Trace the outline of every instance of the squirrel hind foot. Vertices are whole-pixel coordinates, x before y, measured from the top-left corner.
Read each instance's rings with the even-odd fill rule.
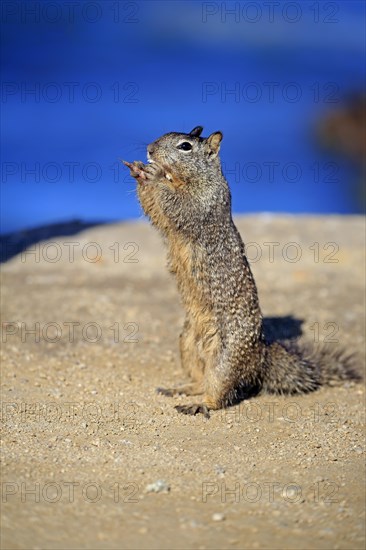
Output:
[[[194,382],[192,383],[183,384],[173,388],[164,388],[158,387],[156,390],[157,393],[165,396],[172,397],[176,395],[202,395],[203,391],[202,384]]]
[[[210,417],[209,411],[206,405],[202,404],[193,404],[189,405],[181,405],[175,406],[175,409],[180,413],[187,415],[192,415],[194,416],[198,414],[203,414],[205,418],[209,419]]]
[[[159,387],[157,388],[156,389],[156,393],[169,397],[172,397],[177,394],[176,390],[173,388],[165,388]]]

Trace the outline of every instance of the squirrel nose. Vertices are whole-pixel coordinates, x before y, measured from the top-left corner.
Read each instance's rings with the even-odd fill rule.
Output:
[[[148,145],[147,148],[148,153],[151,154],[153,153],[155,148],[154,146],[155,145],[151,143],[151,144]]]

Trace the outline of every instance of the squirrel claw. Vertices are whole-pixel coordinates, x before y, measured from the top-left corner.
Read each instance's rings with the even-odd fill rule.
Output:
[[[203,414],[205,418],[209,419],[210,418],[209,411],[206,405],[202,404],[193,404],[191,405],[179,405],[175,406],[175,409],[179,412],[183,414],[190,415],[198,415],[196,414],[201,413]]]
[[[135,161],[132,163],[122,160],[123,164],[124,164],[130,169],[130,173],[132,177],[136,178],[140,178],[142,180],[146,179],[146,175],[144,169],[145,169],[145,165],[140,161]]]

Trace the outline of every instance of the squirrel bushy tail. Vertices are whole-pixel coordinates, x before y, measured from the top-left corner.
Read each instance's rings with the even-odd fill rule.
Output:
[[[348,354],[342,349],[332,346],[332,348],[323,345],[316,348],[305,345],[301,347],[293,343],[275,343],[268,344],[265,349],[264,370],[262,382],[262,389],[267,393],[287,394],[306,393],[311,392],[324,385],[336,385],[348,380],[360,381],[361,377],[355,369],[355,359],[353,354]]]

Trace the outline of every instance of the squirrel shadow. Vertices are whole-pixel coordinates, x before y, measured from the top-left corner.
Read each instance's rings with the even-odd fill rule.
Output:
[[[263,327],[265,338],[268,343],[272,343],[276,341],[280,341],[297,339],[303,334],[302,325],[305,320],[296,318],[292,315],[288,315],[281,317],[265,317],[263,320]]]
[[[276,342],[295,341],[303,334],[302,325],[305,321],[303,319],[299,319],[290,314],[286,316],[270,317],[263,317],[263,331],[266,343],[269,344]],[[231,407],[242,402],[255,397],[261,393],[261,385],[251,385],[249,386],[243,386],[239,389],[236,400],[232,403]]]

